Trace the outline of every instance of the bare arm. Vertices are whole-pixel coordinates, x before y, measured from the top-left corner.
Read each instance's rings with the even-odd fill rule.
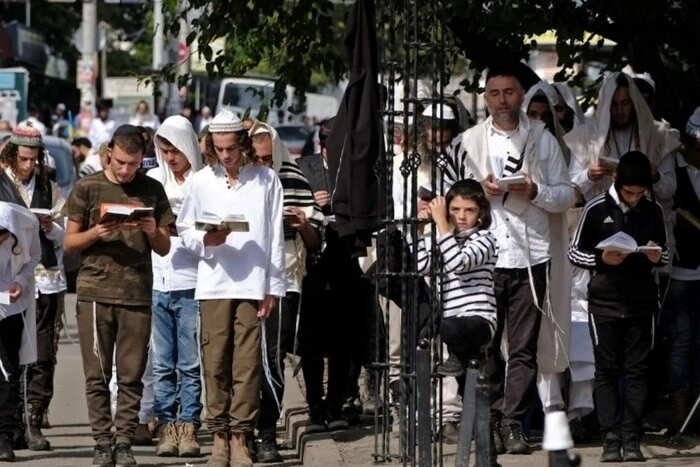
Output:
[[[69,219],[65,232],[64,241],[64,251],[68,253],[80,252],[88,248],[101,239],[105,239],[113,235],[119,228],[119,224],[113,223],[98,224],[86,231],[82,231],[82,226],[77,222]]]

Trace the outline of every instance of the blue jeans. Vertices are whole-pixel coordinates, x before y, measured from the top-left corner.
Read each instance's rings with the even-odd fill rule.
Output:
[[[668,383],[670,392],[674,392],[688,388],[695,389],[700,389],[700,281],[682,281],[671,279],[661,316],[666,340],[667,352]]]
[[[201,426],[200,417],[202,409],[201,396],[202,390],[198,336],[199,304],[194,298],[195,289],[167,292],[153,291],[152,333],[153,337],[153,368],[155,403],[154,408],[159,426],[171,422],[192,423],[197,427]],[[180,410],[178,418],[178,405]]]

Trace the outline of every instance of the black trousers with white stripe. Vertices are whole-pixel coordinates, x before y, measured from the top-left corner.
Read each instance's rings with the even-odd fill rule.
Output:
[[[0,321],[0,361],[2,365],[2,371],[0,371],[0,436],[11,437],[17,422],[15,414],[19,401],[19,384],[21,372],[19,362],[19,355],[24,325],[22,315],[18,314],[6,318]]]

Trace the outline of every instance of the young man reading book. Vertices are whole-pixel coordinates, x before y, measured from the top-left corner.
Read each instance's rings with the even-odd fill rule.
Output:
[[[213,449],[207,467],[233,467],[252,466],[251,454],[247,446],[248,437],[253,435],[259,412],[262,375],[261,342],[261,325],[276,305],[277,299],[285,296],[286,288],[283,222],[283,191],[281,183],[274,171],[256,163],[255,152],[248,134],[241,121],[230,109],[223,109],[210,123],[205,156],[207,167],[194,174],[178,216],[177,227],[184,246],[199,257],[195,298],[200,301],[202,363],[205,383],[207,422],[214,439]],[[228,220],[233,215],[244,216],[249,229],[208,231],[196,227],[202,219]]]
[[[643,414],[647,395],[648,373],[648,355],[652,346],[653,318],[658,309],[658,291],[652,269],[668,263],[665,228],[661,207],[646,195],[653,183],[649,159],[642,152],[632,151],[621,157],[613,176],[613,184],[608,191],[595,197],[587,203],[572,240],[568,256],[573,265],[593,271],[588,291],[591,336],[594,344],[595,368],[595,391],[598,417],[604,444],[601,462],[644,461],[640,448]],[[602,248],[601,242],[608,240],[620,231],[635,239],[629,247]],[[619,396],[620,378],[624,378],[625,398]],[[640,251],[635,245],[661,248],[646,248]],[[620,411],[619,404],[624,400],[624,407]]]
[[[96,445],[92,466],[136,466],[131,447],[138,420],[137,414],[143,389],[142,378],[146,363],[151,327],[152,278],[151,251],[163,256],[168,254],[171,245],[168,226],[176,222],[162,184],[138,171],[146,146],[140,130],[132,125],[123,125],[116,130],[109,144],[110,159],[106,170],[79,179],[69,197],[62,212],[68,219],[64,243],[65,252],[81,252],[81,264],[77,281],[77,321],[85,378],[88,412]],[[153,215],[130,222],[99,222],[109,206],[153,207]],[[114,355],[118,377],[118,399],[114,423],[111,416],[109,383]],[[111,449],[113,423],[116,427],[114,454]]]

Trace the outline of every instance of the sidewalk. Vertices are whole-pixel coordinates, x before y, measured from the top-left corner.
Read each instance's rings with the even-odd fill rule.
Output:
[[[89,466],[91,462],[93,444],[88,423],[84,391],[84,381],[75,325],[75,295],[69,295],[67,299],[68,328],[73,342],[62,335],[59,351],[55,382],[55,396],[50,408],[49,418],[53,428],[43,431],[53,446],[53,451],[42,453],[25,450],[17,451],[17,465],[62,467]],[[374,441],[374,430],[371,418],[364,418],[365,423],[343,432],[304,435],[304,426],[307,418],[305,401],[302,391],[303,381],[300,374],[297,378],[292,378],[292,370],[288,365],[286,370],[287,388],[285,392],[285,410],[279,428],[280,451],[285,461],[278,464],[265,464],[280,467],[306,466],[313,467],[356,467],[373,465]],[[681,451],[664,446],[662,436],[647,436],[643,450],[649,461],[645,464],[624,463],[631,467],[636,465],[674,467],[700,465],[700,439],[688,438],[692,443]],[[200,433],[203,457],[196,459],[158,458],[154,454],[154,447],[135,447],[134,452],[140,466],[176,466],[180,467],[204,465],[211,450],[211,436],[204,428]],[[499,461],[504,467],[547,466],[547,454],[540,450],[529,456],[500,456]],[[597,466],[601,449],[599,445],[590,447],[576,448],[584,460],[582,466]],[[453,466],[455,446],[444,445],[444,466]],[[397,441],[393,440],[392,452],[398,452]]]

